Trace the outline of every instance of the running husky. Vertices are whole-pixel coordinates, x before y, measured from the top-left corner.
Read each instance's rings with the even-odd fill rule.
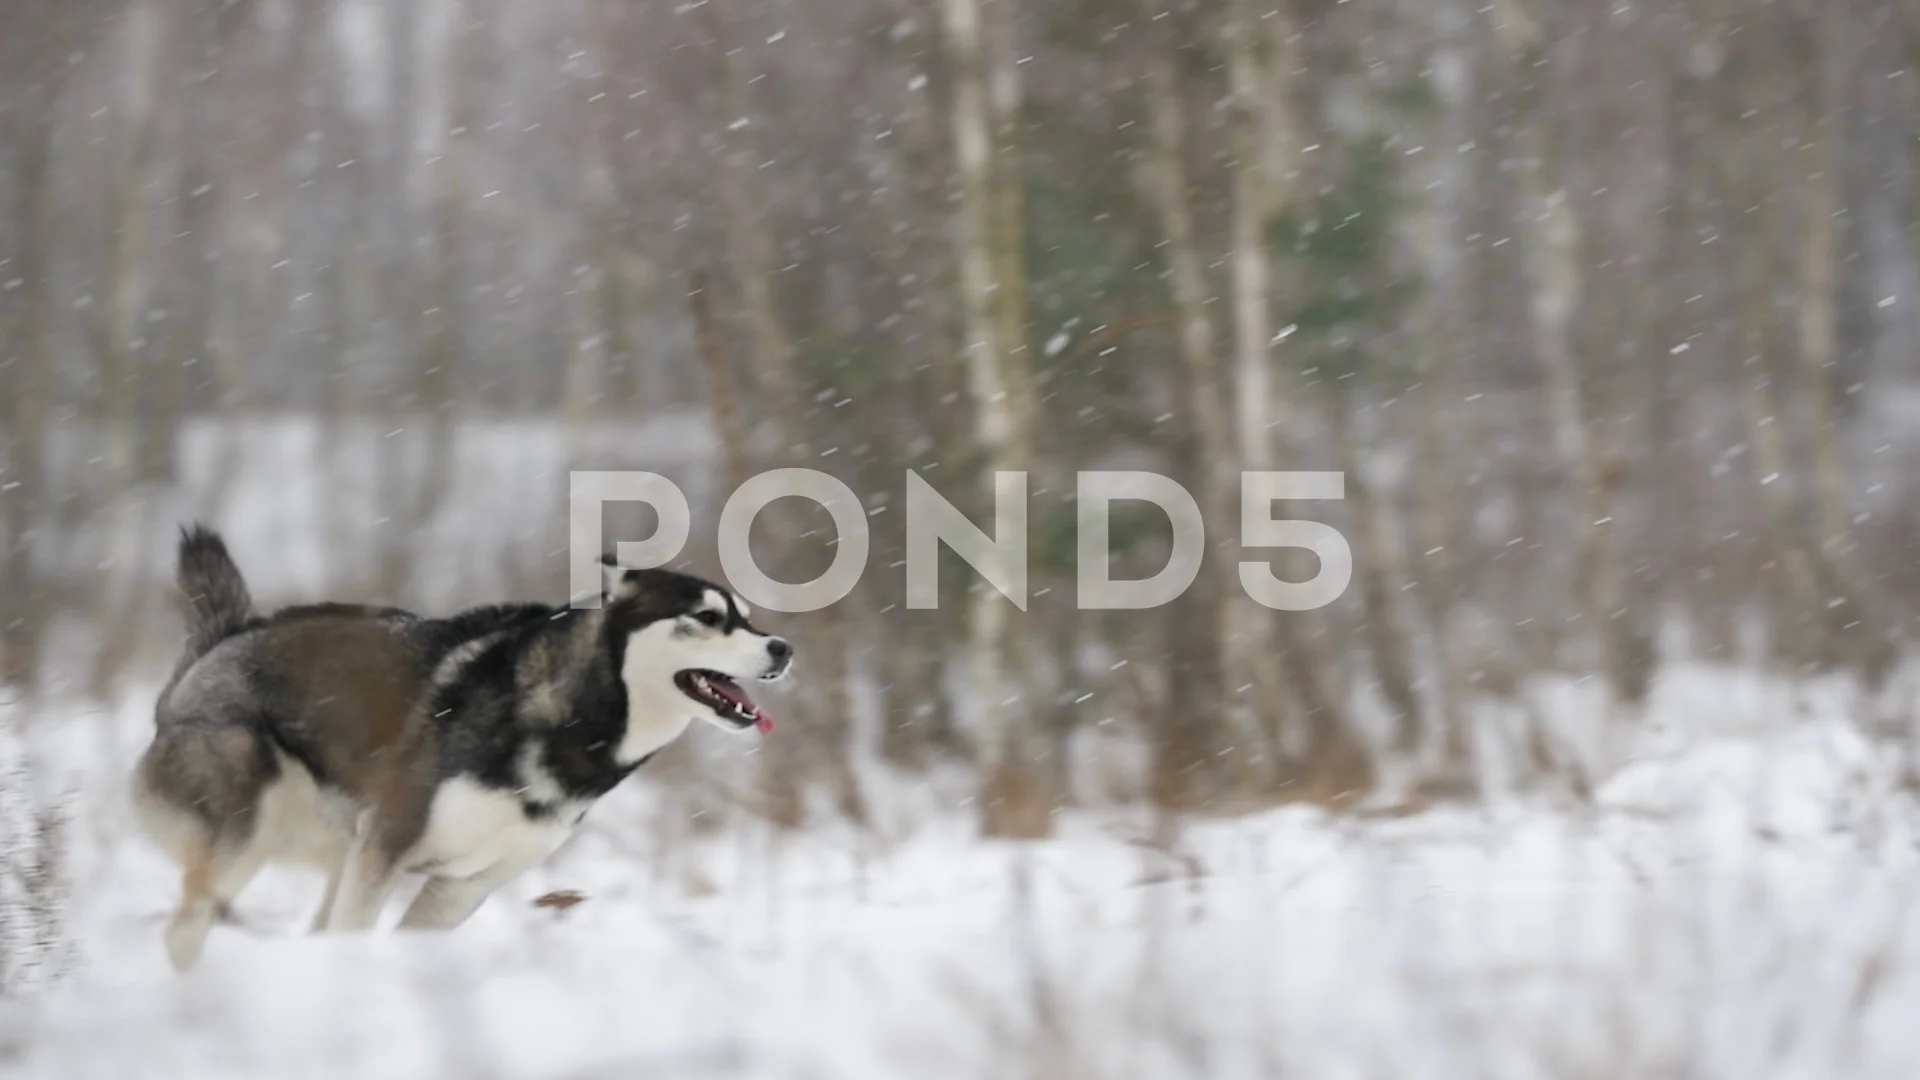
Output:
[[[182,532],[177,580],[192,606],[186,650],[156,706],[156,733],[133,778],[142,825],[184,868],[183,895],[164,937],[176,969],[193,967],[214,920],[268,861],[305,862],[327,870],[327,887],[314,930],[371,930],[399,873],[420,872],[428,879],[399,924],[409,928],[451,928],[465,921],[495,889],[552,854],[579,824],[588,808],[698,718],[730,731],[773,728],[739,683],[781,678],[792,665],[790,644],[751,626],[746,605],[725,588],[679,572],[608,567],[601,609],[509,604],[481,607],[439,620],[392,608],[320,603],[257,616],[242,576],[218,534],[197,525]]]

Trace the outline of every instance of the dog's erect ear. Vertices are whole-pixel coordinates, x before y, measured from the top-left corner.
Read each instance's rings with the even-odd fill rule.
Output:
[[[617,564],[612,555],[602,555],[602,586],[603,601],[610,602],[631,597],[637,595],[638,589],[636,584],[628,578],[628,569]]]

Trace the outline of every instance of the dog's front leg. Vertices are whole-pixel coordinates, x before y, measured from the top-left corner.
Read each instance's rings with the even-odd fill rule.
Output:
[[[329,932],[367,931],[374,929],[395,877],[395,859],[378,834],[372,809],[360,814],[350,843],[333,877],[337,879],[317,921]]]
[[[366,810],[354,815],[335,809],[328,816],[329,838],[337,841],[337,850],[326,865],[326,880],[323,896],[310,927],[310,933],[321,933],[328,929],[348,860],[357,858],[362,838],[373,823]]]
[[[430,878],[408,908],[399,925],[402,930],[451,930],[466,921],[493,892],[520,871],[516,866],[510,871],[488,870],[467,878]]]
[[[323,897],[310,928],[310,933],[319,933],[327,931],[337,899],[346,863],[351,858],[357,857],[357,850],[350,845],[338,859],[334,861],[328,869]]]

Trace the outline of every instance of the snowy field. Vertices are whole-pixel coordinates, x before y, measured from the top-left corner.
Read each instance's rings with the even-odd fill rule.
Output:
[[[1146,823],[1118,812],[1074,814],[1046,844],[981,843],[956,791],[875,784],[899,808],[885,838],[830,830],[776,837],[743,818],[692,836],[642,776],[595,809],[591,828],[542,871],[497,895],[465,928],[446,936],[299,937],[320,882],[295,872],[264,877],[240,904],[247,928],[216,928],[201,968],[182,978],[167,968],[159,932],[176,890],[171,868],[130,830],[120,780],[146,735],[145,699],[114,712],[50,705],[4,739],[50,789],[77,784],[75,972],[35,999],[0,1007],[0,1077],[43,1080],[328,1077],[485,1080],[621,1078],[1177,1077],[1444,1078],[1899,1078],[1920,1077],[1920,821],[1894,756],[1842,721],[1801,715],[1792,687],[1694,669],[1661,680],[1653,713],[1664,720],[1599,787],[1597,808],[1522,799],[1401,816],[1337,819],[1305,807],[1187,825],[1171,853],[1148,845]],[[739,760],[752,744],[699,732],[704,757]],[[588,899],[564,912],[531,902],[551,889],[576,889]]]

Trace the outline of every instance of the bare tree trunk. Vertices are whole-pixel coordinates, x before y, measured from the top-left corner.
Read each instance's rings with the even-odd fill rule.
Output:
[[[1416,453],[1410,498],[1414,549],[1420,556],[1412,567],[1413,597],[1422,614],[1435,680],[1432,721],[1440,730],[1426,732],[1429,758],[1421,794],[1446,797],[1468,794],[1476,783],[1469,706],[1471,656],[1448,632],[1466,583],[1463,564],[1468,542],[1457,492],[1469,479],[1469,458],[1460,451],[1486,435],[1471,427],[1477,411],[1465,406],[1472,381],[1473,264],[1466,238],[1472,231],[1472,146],[1479,109],[1474,7],[1468,0],[1439,0],[1432,9],[1435,44],[1431,62],[1441,110],[1431,133],[1437,152],[1420,155],[1414,187],[1426,194],[1415,222],[1426,280],[1416,314],[1416,331],[1424,340],[1424,365],[1416,399]]]
[[[465,81],[473,75],[464,0],[431,0],[414,8],[395,9],[397,64],[402,65],[397,107],[403,111],[396,129],[392,180],[399,190],[376,195],[396,199],[404,215],[427,223],[418,248],[407,256],[401,267],[402,292],[419,314],[404,321],[417,328],[404,369],[403,412],[419,430],[421,458],[401,457],[382,471],[389,488],[375,589],[383,596],[400,596],[416,578],[415,564],[431,547],[421,539],[441,509],[453,475],[457,375],[467,346],[462,337],[466,316],[463,157],[459,140],[469,93]]]
[[[757,184],[759,160],[755,145],[746,75],[736,69],[729,43],[742,39],[730,5],[716,2],[712,11],[723,53],[716,76],[729,127],[723,152],[721,187],[727,218],[727,260],[748,332],[750,361],[764,405],[751,411],[760,417],[774,447],[769,462],[783,466],[807,460],[812,433],[798,345],[780,309],[773,282],[779,267],[776,239],[767,207]],[[816,615],[819,635],[829,643],[818,653],[806,703],[806,722],[813,730],[811,738],[774,740],[761,755],[763,790],[779,820],[796,825],[803,821],[805,787],[816,780],[826,785],[840,811],[852,821],[864,820],[865,808],[851,760],[850,658],[843,637],[848,627],[832,606]],[[781,546],[793,544],[804,531],[778,503],[766,512]],[[750,121],[733,129],[735,120]]]
[[[1209,289],[1187,193],[1184,92],[1172,59],[1163,48],[1146,60],[1148,142],[1142,180],[1164,236],[1171,291],[1179,319],[1178,335],[1202,517],[1209,538],[1238,536],[1236,447],[1217,350],[1215,328],[1208,310]],[[1190,807],[1209,788],[1214,755],[1219,746],[1220,711],[1240,696],[1241,684],[1229,684],[1236,671],[1220,662],[1221,647],[1233,637],[1237,625],[1231,598],[1238,591],[1236,559],[1215,559],[1203,569],[1201,587],[1174,601],[1176,606],[1208,610],[1206,618],[1185,620],[1175,649],[1173,683],[1169,704],[1157,726],[1154,769],[1156,798],[1163,806]]]
[[[14,111],[35,110],[7,127],[12,143],[12,205],[8,206],[9,266],[22,285],[8,313],[5,354],[0,354],[0,388],[8,410],[0,437],[0,530],[0,682],[31,693],[38,687],[41,635],[47,610],[46,593],[37,580],[34,548],[47,511],[45,457],[50,380],[47,235],[50,217],[44,210],[53,134],[49,105],[17,103]]]
[[[98,348],[106,430],[108,464],[114,498],[123,495],[134,485],[142,419],[138,404],[141,355],[141,317],[145,304],[149,216],[144,191],[146,184],[147,135],[143,130],[117,178],[114,206],[115,234],[109,274],[109,296]],[[144,129],[147,125],[145,117],[129,118]]]
[[[600,262],[588,264],[577,278],[569,300],[572,324],[561,394],[561,413],[574,431],[598,410],[606,399],[609,367],[607,326],[603,319],[607,282],[611,276]]]
[[[1290,98],[1294,63],[1293,22],[1284,6],[1268,12],[1270,54],[1264,68],[1255,48],[1261,37],[1261,18],[1251,0],[1233,0],[1227,26],[1228,76],[1236,107],[1229,262],[1234,334],[1234,422],[1240,469],[1265,472],[1275,468],[1275,387],[1272,347],[1272,259],[1269,249],[1269,227],[1283,202],[1299,136]],[[1273,614],[1228,586],[1221,600],[1227,622],[1221,660],[1224,700],[1237,704],[1236,728],[1251,743],[1264,738],[1269,773],[1283,755],[1282,707],[1288,699],[1281,685]],[[1292,402],[1292,380],[1285,380],[1285,400]],[[1215,552],[1226,556],[1237,551],[1237,544]],[[1235,693],[1242,686],[1252,687],[1251,693]]]
[[[1252,470],[1274,469],[1277,430],[1290,411],[1297,389],[1288,375],[1275,376],[1271,300],[1273,277],[1269,230],[1274,218],[1294,200],[1302,126],[1293,103],[1295,68],[1299,63],[1296,25],[1286,5],[1262,12],[1255,0],[1233,0],[1228,25],[1228,75],[1236,108],[1229,263],[1235,343],[1234,357],[1235,429],[1242,468]],[[1256,48],[1264,29],[1268,47],[1264,63]]]
[[[1893,649],[1851,567],[1849,501],[1825,383],[1834,355],[1835,184],[1838,176],[1828,155],[1831,142],[1816,105],[1805,143],[1789,157],[1775,138],[1721,123],[1723,145],[1714,153],[1721,201],[1749,209],[1722,223],[1737,289],[1736,317],[1741,329],[1738,381],[1745,383],[1746,416],[1759,497],[1765,513],[1768,562],[1778,583],[1778,622],[1789,639],[1788,652],[1799,665],[1855,665],[1877,677],[1891,662]],[[1772,80],[1757,73],[1792,69],[1806,45],[1792,27],[1773,22],[1747,26],[1739,37],[1720,31],[1736,52],[1711,79],[1720,104],[1714,118],[1748,117],[1755,101],[1769,103]],[[1809,430],[1810,469],[1797,470],[1789,433],[1789,404],[1782,387],[1801,387]],[[1781,220],[1765,178],[1801,171],[1802,206],[1797,228]],[[1816,26],[1811,46],[1813,79],[1795,79],[1807,100],[1823,101],[1824,31]],[[1798,279],[1800,303],[1794,327],[1782,327],[1775,294],[1780,278]],[[1785,349],[1787,330],[1796,331],[1794,378],[1776,358]],[[1805,515],[1800,476],[1807,476],[1814,514]],[[1799,109],[1769,105],[1788,122],[1799,119]],[[1792,156],[1811,159],[1796,168]]]
[[[582,260],[571,295],[573,333],[562,388],[562,415],[582,418],[605,406],[613,395],[614,367],[621,360],[622,315],[619,308],[624,268],[620,238],[621,208],[614,162],[620,146],[614,134],[614,105],[608,76],[615,59],[608,51],[592,60],[598,71],[590,101],[577,192],[580,234],[578,242]],[[586,31],[609,41],[616,35],[617,8],[596,7],[589,13],[597,19]]]
[[[1577,523],[1581,546],[1582,605],[1598,668],[1616,692],[1624,693],[1630,680],[1622,673],[1615,621],[1620,606],[1621,580],[1613,536],[1612,496],[1617,468],[1596,445],[1586,417],[1578,360],[1573,353],[1568,331],[1570,317],[1581,287],[1578,257],[1579,223],[1563,190],[1548,191],[1538,165],[1530,177],[1528,204],[1537,215],[1529,249],[1536,280],[1534,302],[1537,360],[1542,366],[1554,443],[1564,473],[1573,481],[1581,513]],[[1529,153],[1542,153],[1539,139]]]
[[[908,94],[893,141],[904,173],[903,182],[887,183],[883,206],[887,232],[902,242],[884,247],[886,272],[897,282],[915,282],[914,302],[896,332],[902,353],[947,356],[962,355],[952,241],[941,230],[922,228],[920,222],[948,217],[949,138],[934,92]],[[965,639],[964,625],[956,635],[951,610],[916,611],[897,606],[879,615],[890,645],[882,650],[884,700],[881,751],[886,760],[908,767],[923,766],[938,752],[965,754],[946,677],[947,659]],[[973,438],[963,411],[941,406],[965,390],[965,376],[957,364],[900,364],[893,367],[888,391],[898,400],[891,410],[889,438],[921,463],[963,458]],[[885,515],[875,523],[894,532],[894,542],[904,545],[904,515]],[[901,20],[918,15],[920,0],[896,0],[888,9]],[[906,42],[897,47],[917,57],[918,42]],[[906,171],[904,164],[917,161],[929,162],[926,168]]]
[[[1829,583],[1826,591],[1840,603],[1825,605],[1845,659],[1873,681],[1884,675],[1898,655],[1897,621],[1883,617],[1863,569],[1853,526],[1853,496],[1840,439],[1840,418],[1832,389],[1838,357],[1836,313],[1838,246],[1836,221],[1840,163],[1836,148],[1841,126],[1833,109],[1832,29],[1814,21],[1808,39],[1803,141],[1796,154],[1804,161],[1796,273],[1798,288],[1796,369],[1804,431],[1812,460],[1811,479],[1817,524],[1810,551]]]
[[[1029,490],[1062,490],[1068,482],[1040,442],[1045,431],[1031,350],[1027,250],[1027,181],[1023,144],[1024,91],[1020,67],[1027,59],[1020,36],[1022,0],[981,0],[982,54],[987,80],[987,105],[991,138],[991,224],[999,340],[1007,360],[1000,374],[1021,443]],[[1040,638],[1045,632],[1040,611],[1032,609],[1017,615],[1009,614],[1006,675],[1010,680],[1008,696],[1018,695],[1026,717],[1022,729],[1038,729],[1021,752],[1040,778],[1039,788],[1056,802],[1065,796],[1062,729],[1043,720],[1052,713],[1047,700],[1059,690],[1049,679]]]
[[[722,444],[724,481],[728,491],[735,490],[749,478],[750,453],[746,432],[740,416],[731,374],[722,344],[718,325],[712,313],[711,284],[705,274],[696,272],[692,277],[693,287],[689,295],[689,312],[694,325],[698,348],[707,377],[715,423]]]
[[[1581,223],[1565,190],[1558,185],[1549,116],[1538,101],[1527,108],[1520,124],[1521,189],[1528,224],[1524,247],[1532,284],[1531,309],[1534,353],[1542,374],[1547,416],[1558,463],[1571,484],[1579,511],[1576,527],[1579,550],[1580,607],[1597,668],[1615,694],[1627,696],[1635,682],[1625,671],[1617,617],[1621,605],[1622,581],[1615,544],[1612,497],[1618,473],[1590,426],[1580,366],[1570,330],[1582,294]],[[1542,48],[1541,28],[1518,0],[1509,0],[1491,10],[1498,30],[1519,72],[1530,73]]]
[[[1410,645],[1414,637],[1404,599],[1412,580],[1388,497],[1374,488],[1364,450],[1374,441],[1359,429],[1354,413],[1363,406],[1356,390],[1328,394],[1329,426],[1345,473],[1346,498],[1359,541],[1357,562],[1367,570],[1359,576],[1363,602],[1365,635],[1381,693],[1394,713],[1395,750],[1408,755],[1414,751],[1423,716]]]
[[[1776,613],[1789,640],[1788,653],[1799,665],[1818,661],[1827,645],[1817,566],[1807,546],[1801,542],[1791,493],[1792,475],[1770,363],[1775,328],[1770,291],[1769,242],[1763,216],[1727,253],[1734,262],[1735,311],[1740,331],[1738,340],[1747,435],[1752,445],[1753,480],[1765,510],[1768,547],[1778,586]],[[1727,150],[1723,159],[1727,192],[1740,191],[1744,156]],[[1739,231],[1727,230],[1726,236],[1741,236]]]
[[[0,684],[31,696],[39,685],[42,632],[50,604],[33,556],[53,507],[46,466],[52,378],[52,214],[48,198],[54,147],[56,109],[73,57],[87,47],[123,5],[115,0],[19,0],[9,5],[0,37],[0,261],[0,294]]]
[[[784,459],[805,441],[805,432],[787,428],[784,418],[803,415],[803,390],[798,369],[799,351],[782,315],[772,282],[779,264],[774,235],[757,182],[759,160],[752,131],[745,75],[736,69],[731,43],[741,38],[731,4],[715,3],[712,10],[723,52],[716,78],[723,115],[727,120],[720,185],[725,211],[727,256],[748,332],[751,370],[763,398],[779,407],[776,415],[762,416],[762,422],[775,428],[774,439],[779,448],[777,456]]]
[[[160,157],[160,77],[170,29],[156,0],[137,0],[125,21],[127,54],[121,74],[121,122],[128,137],[115,169],[112,202],[113,237],[108,269],[107,300],[95,341],[104,405],[102,418],[110,483],[104,515],[109,572],[97,579],[91,600],[101,627],[98,650],[92,659],[88,688],[100,699],[111,699],[118,674],[132,657],[142,629],[145,600],[151,593],[150,568],[144,558],[153,529],[149,503],[156,493],[139,489],[143,471],[140,450],[148,444],[147,427],[167,425],[169,419],[143,407],[140,386],[152,376],[144,369],[152,357],[147,336],[153,223],[147,192]]]
[[[1004,377],[1019,426],[1037,435],[1040,409],[1028,359],[1029,323],[1026,260],[1026,194],[1021,125],[1023,93],[1020,75],[1017,0],[984,0],[982,48],[987,72],[987,102],[992,143],[991,170],[992,183],[991,212],[995,257],[996,303],[1002,345],[1010,359]]]
[[[1811,118],[1807,140],[1798,153],[1808,162],[1804,180],[1799,253],[1798,371],[1811,416],[1810,433],[1815,462],[1815,482],[1822,547],[1831,552],[1852,553],[1851,492],[1839,443],[1839,427],[1833,401],[1830,374],[1836,360],[1835,306],[1836,274],[1836,172],[1831,147],[1830,120],[1818,115]]]
[[[98,349],[108,434],[108,461],[116,498],[134,484],[141,418],[137,388],[145,344],[142,330],[148,284],[148,253],[151,245],[149,208],[146,196],[151,164],[156,155],[158,81],[166,29],[153,0],[139,0],[133,7],[126,25],[129,54],[122,72],[122,119],[128,138],[115,175],[113,244],[108,275],[108,297]]]
[[[961,188],[956,239],[965,332],[968,381],[975,408],[975,440],[983,455],[982,506],[993,507],[996,472],[1031,470],[1034,438],[1021,394],[1027,358],[1008,334],[1015,329],[998,292],[1025,282],[1001,280],[1011,267],[1003,177],[996,176],[988,64],[980,0],[941,0],[946,47],[953,80],[952,125]],[[1037,710],[1020,693],[1018,629],[1009,601],[994,588],[980,586],[972,591],[968,641],[969,691],[981,747],[983,828],[990,836],[1037,837],[1051,834],[1053,793],[1045,789],[1038,725],[1030,722]],[[997,577],[999,566],[985,572]]]

